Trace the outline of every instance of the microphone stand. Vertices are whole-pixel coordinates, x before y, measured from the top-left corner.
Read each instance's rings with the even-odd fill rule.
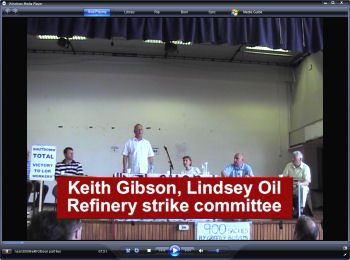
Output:
[[[169,161],[168,161],[170,168],[170,176],[172,176],[172,172],[174,169],[171,159],[166,146],[164,146],[164,148],[167,154]]]
[[[173,165],[169,154],[166,146],[164,146],[164,148],[167,154],[169,161],[168,161],[170,169],[170,178],[172,176],[172,172],[174,168],[173,169]],[[167,219],[167,222],[169,222],[169,219]]]

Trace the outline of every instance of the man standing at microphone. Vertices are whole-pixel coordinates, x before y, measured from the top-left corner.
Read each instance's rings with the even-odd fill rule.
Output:
[[[123,161],[122,163],[123,167],[122,172],[125,173],[127,172],[127,168],[131,168],[131,173],[141,173],[145,174],[153,170],[153,160],[154,154],[153,150],[149,141],[143,138],[143,126],[140,124],[136,124],[134,127],[134,131],[135,137],[128,140],[125,145],[122,153],[123,157]]]

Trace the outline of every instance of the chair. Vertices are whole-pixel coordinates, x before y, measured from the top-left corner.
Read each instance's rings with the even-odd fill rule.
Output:
[[[32,189],[31,193],[33,193],[33,200],[32,205],[33,213],[35,213],[37,212],[36,209],[39,209],[39,204],[38,206],[34,205],[37,203],[35,203],[38,198],[39,195],[40,197],[40,181],[31,181],[32,185]],[[46,196],[48,190],[48,186],[43,183],[43,202],[42,202],[44,205],[44,200]]]
[[[33,193],[32,210],[33,214],[37,212],[36,211],[35,202],[37,197],[36,196],[35,183],[32,181],[27,180],[27,192],[28,200],[31,193]]]

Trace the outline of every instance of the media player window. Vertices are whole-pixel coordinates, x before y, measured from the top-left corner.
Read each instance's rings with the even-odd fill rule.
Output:
[[[1,258],[70,258],[79,257],[102,258],[180,257],[245,258],[349,258],[348,83],[348,1],[274,2],[121,2],[1,1],[2,46],[2,93]]]

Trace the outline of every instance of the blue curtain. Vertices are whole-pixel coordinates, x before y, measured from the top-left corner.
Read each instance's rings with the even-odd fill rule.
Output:
[[[28,18],[27,27],[28,34],[33,35],[38,35],[42,34],[51,35],[56,35],[62,37],[70,37],[74,35],[85,36],[89,38],[104,38],[109,39],[113,37],[122,37],[126,39],[142,39],[140,40],[152,39],[165,41],[179,40],[196,43],[228,44],[235,45],[244,44],[250,46],[264,46],[277,49],[278,48],[293,50],[301,52],[313,53],[323,49],[323,22],[322,18]]]

